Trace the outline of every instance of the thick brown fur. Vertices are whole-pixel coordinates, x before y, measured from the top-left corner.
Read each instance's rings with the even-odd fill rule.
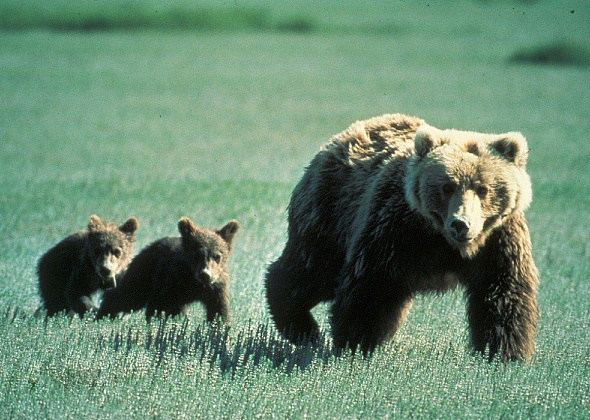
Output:
[[[185,312],[188,305],[193,302],[200,301],[205,305],[209,322],[213,322],[218,315],[226,325],[230,323],[229,295],[229,272],[227,264],[235,233],[239,230],[239,222],[232,220],[216,232],[197,227],[189,218],[183,217],[177,222],[181,237],[167,237],[156,241],[142,250],[132,261],[119,287],[106,292],[96,318],[99,319],[105,316],[114,317],[121,313],[126,313],[139,310],[145,307],[147,320],[156,315],[174,316]]]
[[[134,233],[139,225],[137,219],[132,217],[119,227],[112,222],[101,220],[97,215],[92,215],[89,220],[88,229],[71,235],[62,240],[40,258],[37,269],[39,280],[39,291],[43,307],[49,317],[59,313],[77,314],[82,317],[86,311],[94,311],[96,308],[91,296],[95,292],[116,286],[117,279],[123,272],[131,260],[133,252]]]
[[[471,344],[476,352],[488,352],[490,360],[497,356],[504,361],[528,359],[533,352],[538,312],[536,297],[538,278],[532,255],[529,233],[524,214],[532,199],[531,184],[525,169],[528,150],[525,138],[519,132],[496,135],[452,130],[439,130],[414,117],[394,113],[358,122],[336,136],[317,153],[293,192],[289,208],[288,240],[282,255],[267,268],[266,287],[269,309],[278,329],[294,343],[317,339],[318,325],[309,310],[321,302],[331,301],[331,323],[335,346],[339,349],[349,346],[354,352],[359,346],[365,355],[393,336],[400,327],[416,293],[442,292],[460,285],[464,287]]]

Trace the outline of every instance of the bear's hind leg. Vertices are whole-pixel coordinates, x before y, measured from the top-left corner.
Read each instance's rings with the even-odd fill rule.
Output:
[[[359,346],[364,356],[370,355],[378,345],[382,344],[391,338],[400,328],[412,304],[412,294],[402,291],[385,293],[381,291],[359,287],[365,280],[356,280],[351,283],[358,285],[350,290],[344,290],[345,286],[338,291],[331,309],[331,322],[335,348],[339,351],[349,347],[354,354]],[[369,281],[363,284],[371,284]]]
[[[51,317],[56,315],[65,313],[68,307],[65,298],[62,298],[60,301],[47,299],[43,303],[42,308],[45,309],[48,317]]]
[[[295,263],[287,261],[285,254],[269,266],[265,281],[266,285],[266,296],[270,312],[277,328],[285,338],[295,344],[300,344],[318,339],[319,327],[317,322],[311,313],[311,309],[321,302],[331,299],[332,291],[328,290],[322,290],[322,284],[326,283],[315,274],[313,277],[302,262]]]

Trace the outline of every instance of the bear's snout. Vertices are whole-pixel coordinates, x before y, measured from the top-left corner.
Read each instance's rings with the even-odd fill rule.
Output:
[[[106,257],[102,262],[95,267],[97,273],[101,280],[101,288],[105,289],[113,287],[116,287],[116,274],[118,270],[117,263],[114,258],[110,257]]]
[[[116,278],[113,272],[107,268],[103,268],[100,270],[101,282],[101,289],[115,288],[117,284],[116,283]]]
[[[457,217],[452,220],[449,227],[449,231],[454,239],[459,242],[464,242],[468,241],[472,239],[468,235],[471,224],[466,218],[462,217]]]

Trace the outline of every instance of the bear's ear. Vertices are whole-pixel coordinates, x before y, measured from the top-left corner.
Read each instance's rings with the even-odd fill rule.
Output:
[[[528,157],[528,146],[525,138],[520,132],[508,132],[510,133],[503,134],[497,139],[490,143],[490,149],[497,154],[509,162],[514,163],[517,167],[524,168]]]
[[[415,134],[414,143],[415,141],[415,149],[418,156],[423,157],[431,151],[436,148],[447,142],[442,135],[442,131],[424,123],[424,125],[419,126]]]
[[[180,233],[183,238],[188,237],[192,235],[196,232],[196,225],[187,217],[183,217],[179,220],[178,224],[178,228]]]
[[[88,229],[89,231],[93,231],[98,230],[103,226],[103,223],[101,219],[96,215],[91,215],[89,220]]]
[[[226,225],[216,232],[224,241],[230,245],[231,245],[234,236],[237,231],[238,231],[239,227],[239,223],[235,220],[231,220],[231,221],[226,224]]]
[[[122,225],[119,228],[120,231],[126,234],[131,235],[138,229],[139,225],[137,218],[133,217],[131,217]]]

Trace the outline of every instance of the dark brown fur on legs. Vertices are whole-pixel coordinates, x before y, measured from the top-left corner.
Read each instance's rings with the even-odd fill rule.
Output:
[[[321,302],[326,302],[333,299],[336,280],[343,258],[336,248],[318,238],[318,246],[310,247],[305,250],[296,250],[297,245],[291,242],[287,243],[285,251],[279,259],[269,266],[265,280],[267,300],[271,314],[277,328],[285,338],[296,344],[309,342],[316,343],[319,337],[319,327],[310,310]]]
[[[503,362],[526,359],[534,353],[534,333],[539,314],[536,299],[537,272],[532,258],[530,241],[525,220],[521,217],[509,220],[492,234],[490,246],[478,256],[478,266],[473,268],[478,272],[473,276],[479,280],[466,284],[467,312],[471,342],[473,349],[481,353],[489,352],[489,359],[499,356]]]
[[[392,337],[400,328],[412,304],[412,299],[407,291],[389,291],[385,293],[380,293],[376,290],[370,290],[362,291],[354,287],[355,281],[345,280],[343,288],[338,290],[331,309],[331,323],[335,346],[338,349],[350,348],[354,354],[359,347],[365,357],[372,353],[378,345],[383,343]],[[367,307],[366,302],[359,299],[352,299],[348,296],[357,296],[363,292],[372,303]],[[352,287],[353,290],[343,290],[347,287]]]
[[[308,288],[310,284],[309,277],[304,269],[296,270],[297,265],[291,266],[293,270],[287,272],[282,261],[278,260],[269,267],[266,279],[266,292],[270,310],[276,326],[283,336],[293,343],[301,343],[308,340],[314,341],[319,330],[318,325],[310,311],[316,305],[321,301],[319,293],[314,293]],[[299,285],[280,281],[280,279],[298,279]]]

